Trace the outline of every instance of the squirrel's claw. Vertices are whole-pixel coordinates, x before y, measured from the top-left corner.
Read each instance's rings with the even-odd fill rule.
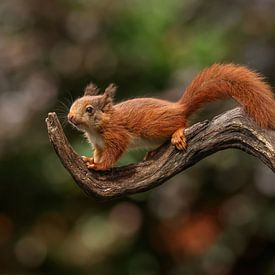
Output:
[[[82,160],[86,163],[94,163],[94,158],[92,157],[81,156]]]
[[[90,163],[88,164],[87,162],[87,168],[89,169],[96,170],[96,164],[94,163]]]
[[[83,156],[82,155],[82,160],[84,161],[86,165],[89,170],[105,170],[103,166],[104,165],[99,164],[101,163],[96,163],[94,162],[94,158],[91,157],[91,158]]]
[[[187,145],[186,138],[184,134],[184,130],[183,128],[179,128],[172,136],[171,141],[172,144],[175,145],[178,150],[186,150]]]
[[[84,161],[88,169],[94,169],[95,166],[94,159],[93,157],[89,157],[83,156],[81,157],[83,161]]]
[[[101,163],[90,163],[92,164],[87,164],[87,168],[92,170],[101,171],[108,169]]]

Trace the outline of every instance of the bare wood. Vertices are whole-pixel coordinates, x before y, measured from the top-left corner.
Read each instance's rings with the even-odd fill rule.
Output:
[[[88,194],[101,199],[110,199],[149,190],[161,184],[180,172],[192,166],[209,155],[221,150],[232,148],[236,148],[246,152],[258,158],[275,173],[275,131],[271,130],[261,129],[249,118],[245,114],[241,108],[236,108],[220,115],[216,117],[211,121],[206,121],[198,123],[187,129],[186,132],[188,147],[186,152],[176,150],[174,146],[169,143],[162,145],[158,152],[152,159],[142,162],[122,167],[116,167],[108,171],[101,172],[89,171],[79,155],[72,149],[64,133],[56,113],[49,113],[46,121],[50,140],[57,154],[64,166],[70,173],[78,185]]]

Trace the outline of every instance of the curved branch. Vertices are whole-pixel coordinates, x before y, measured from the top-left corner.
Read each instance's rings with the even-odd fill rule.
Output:
[[[258,158],[275,173],[275,130],[260,129],[251,119],[246,116],[241,108],[236,108],[220,115],[216,117],[211,121],[205,121],[196,124],[186,130],[188,145],[186,152],[176,150],[173,145],[167,143],[160,147],[158,153],[150,160],[122,167],[116,167],[111,170],[102,172],[89,171],[83,161],[70,145],[64,133],[60,123],[55,113],[49,113],[46,120],[49,137],[57,154],[64,166],[70,173],[78,185],[88,194],[103,199],[109,199],[148,190],[164,182],[175,175],[215,152],[229,148],[236,148],[246,152]]]

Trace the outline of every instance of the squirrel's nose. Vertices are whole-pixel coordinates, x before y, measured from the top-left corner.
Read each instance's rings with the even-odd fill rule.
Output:
[[[68,114],[68,119],[71,123],[75,124],[75,115],[71,114]]]

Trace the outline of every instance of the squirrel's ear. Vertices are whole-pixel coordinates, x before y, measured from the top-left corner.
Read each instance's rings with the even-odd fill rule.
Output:
[[[109,111],[111,108],[113,103],[113,99],[116,91],[117,90],[117,86],[113,84],[110,84],[105,90],[104,94],[103,95],[103,102],[102,111],[105,112]]]
[[[91,83],[87,86],[86,87],[84,91],[84,96],[93,96],[98,94],[99,93],[99,89],[98,88],[95,84]]]
[[[115,84],[111,83],[112,84],[109,84],[107,88],[105,90],[104,95],[105,97],[109,97],[109,98],[113,99],[117,89],[117,86]]]

